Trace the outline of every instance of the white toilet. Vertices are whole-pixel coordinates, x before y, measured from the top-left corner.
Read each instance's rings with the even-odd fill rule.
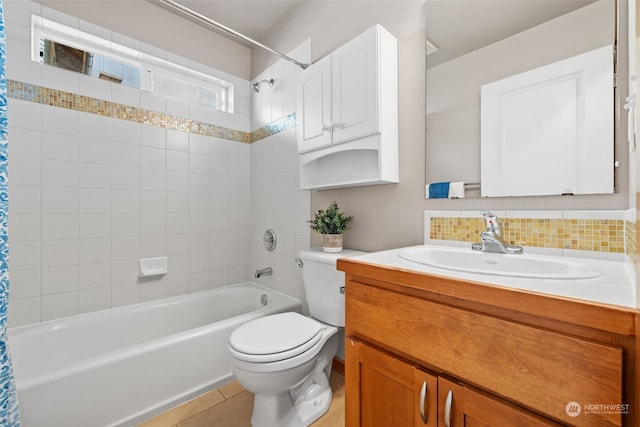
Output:
[[[252,422],[252,427],[298,427],[307,426],[319,418],[328,410],[332,396],[329,380],[332,362],[338,348],[338,327],[344,327],[344,274],[336,269],[337,258],[359,256],[364,252],[348,250],[338,253],[324,253],[320,247],[300,251],[299,257],[302,262],[303,280],[311,318],[292,312],[281,313],[260,318],[246,323],[236,329],[230,336],[229,345],[235,377],[245,388],[255,394]]]

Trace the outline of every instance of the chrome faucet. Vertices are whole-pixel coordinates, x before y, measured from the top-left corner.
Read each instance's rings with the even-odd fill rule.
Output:
[[[261,276],[268,275],[272,275],[273,273],[273,271],[271,267],[267,267],[262,269],[257,269],[255,273],[255,278],[260,278]]]
[[[507,254],[522,254],[524,249],[520,246],[510,245],[504,242],[502,232],[502,226],[497,216],[491,212],[487,211],[481,213],[484,217],[487,229],[480,234],[481,242],[475,243],[472,244],[472,250]]]

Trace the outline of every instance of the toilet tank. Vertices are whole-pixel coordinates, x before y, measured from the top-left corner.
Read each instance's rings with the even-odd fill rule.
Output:
[[[299,251],[299,258],[303,261],[302,270],[303,282],[310,314],[314,318],[320,321],[331,325],[343,327],[345,323],[345,310],[344,295],[340,289],[345,286],[344,273],[335,269],[338,258],[351,257],[366,254],[363,252],[346,249],[339,253],[324,253],[320,247]]]

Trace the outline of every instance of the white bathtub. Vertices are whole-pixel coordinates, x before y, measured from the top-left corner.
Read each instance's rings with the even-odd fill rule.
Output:
[[[13,363],[23,427],[93,427],[134,425],[198,395],[232,381],[231,363],[227,348],[228,335],[238,326],[248,320],[283,311],[301,311],[299,301],[253,283],[242,283],[213,290],[93,313],[8,330],[8,341]]]

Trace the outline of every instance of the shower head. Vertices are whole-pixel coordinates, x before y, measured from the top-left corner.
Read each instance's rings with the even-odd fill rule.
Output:
[[[269,80],[264,79],[258,82],[252,84],[252,87],[254,91],[258,93],[260,92],[260,88],[263,83],[265,83],[269,85],[271,88],[273,85],[275,80],[273,78]]]

